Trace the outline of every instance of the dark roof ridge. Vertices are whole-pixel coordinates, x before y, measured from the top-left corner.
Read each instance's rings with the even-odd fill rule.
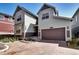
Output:
[[[76,15],[79,10],[79,8],[78,8],[72,17],[73,19],[75,15]]]
[[[29,14],[33,17],[37,19],[37,16],[28,10],[23,7],[22,7],[18,5],[16,9],[19,8]],[[15,12],[13,16],[15,15],[16,11]]]
[[[55,7],[46,3],[45,2],[37,13],[38,15],[39,13],[44,6],[50,7],[50,8],[54,9],[55,13],[57,13],[57,11]]]

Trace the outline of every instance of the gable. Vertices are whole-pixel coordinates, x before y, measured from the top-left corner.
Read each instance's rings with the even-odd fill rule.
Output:
[[[28,14],[32,17],[36,19],[37,19],[37,16],[32,13],[23,7],[17,6],[16,10],[13,16],[15,16],[16,12],[20,11],[21,10]]]
[[[13,15],[14,17],[16,13],[22,9],[18,6],[17,7]]]
[[[43,5],[40,10],[39,10],[37,14],[38,14],[43,10],[50,8],[54,10],[55,14],[59,13],[57,12],[55,7],[52,6],[47,4],[43,4]]]

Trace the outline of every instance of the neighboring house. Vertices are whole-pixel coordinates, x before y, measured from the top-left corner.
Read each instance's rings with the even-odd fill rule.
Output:
[[[14,35],[14,21],[12,16],[2,13],[0,13],[0,35]]]
[[[52,40],[63,41],[67,41],[71,40],[71,22],[72,18],[65,17],[59,16],[58,12],[55,7],[52,6],[47,4],[44,4],[38,12],[37,15],[38,13],[38,37],[43,40]]]
[[[72,36],[75,37],[79,37],[79,7],[75,13],[72,18],[73,18],[72,25]]]
[[[36,23],[37,19],[37,16],[36,16],[29,11],[22,7],[18,6],[17,5],[16,11],[14,13],[13,18],[14,16],[15,28],[15,32],[14,30],[15,35],[17,35],[21,37],[23,39],[24,39],[29,36],[33,36],[36,35],[37,32],[35,31],[37,28],[36,24],[37,26],[37,21]]]

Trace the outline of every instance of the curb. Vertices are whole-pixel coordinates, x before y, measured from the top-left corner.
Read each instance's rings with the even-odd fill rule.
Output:
[[[9,49],[9,46],[4,44],[3,42],[2,45],[3,43],[6,48],[1,50],[0,51],[1,52],[5,51]]]

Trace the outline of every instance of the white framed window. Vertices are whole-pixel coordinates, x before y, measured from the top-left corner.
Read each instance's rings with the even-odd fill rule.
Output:
[[[16,27],[16,33],[21,33],[21,26],[20,25]]]
[[[42,20],[50,18],[49,17],[49,13],[46,13],[42,15]]]
[[[20,15],[17,20],[17,21],[21,21],[21,15]]]
[[[67,29],[69,29],[69,26],[67,26]]]
[[[70,37],[70,32],[71,31],[67,30],[67,37]]]
[[[19,29],[15,31],[17,32],[15,33],[20,33],[22,31]]]

